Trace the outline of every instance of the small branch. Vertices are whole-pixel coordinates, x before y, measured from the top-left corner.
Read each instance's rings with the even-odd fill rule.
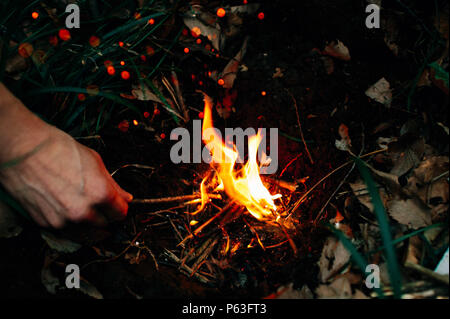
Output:
[[[201,282],[206,284],[210,282],[207,278],[197,273],[194,273],[193,269],[189,267],[186,265],[182,265],[181,262],[180,258],[179,258],[173,253],[167,249],[165,249],[165,252],[168,257],[173,261],[179,264],[181,269],[185,271],[190,275],[193,274],[194,278],[195,277]]]
[[[282,180],[264,176],[261,176],[263,182],[266,182],[277,186],[288,190],[292,192],[294,192],[297,190],[298,186],[298,184],[293,182],[290,182]]]
[[[201,196],[201,194],[194,194],[192,195],[186,195],[170,197],[151,199],[135,199],[130,202],[133,204],[153,204],[166,203],[184,201],[199,199]],[[220,199],[222,198],[220,195],[216,194],[208,194],[209,199],[210,198],[216,199]]]
[[[203,224],[196,229],[195,230],[193,233],[184,238],[182,242],[180,242],[177,246],[183,245],[186,241],[192,238],[199,233],[208,225],[213,221],[218,218],[221,214],[228,210],[234,203],[234,201],[232,201],[229,203],[224,207],[215,215]]]
[[[308,156],[311,162],[311,164],[314,164],[314,160],[313,160],[308,148],[305,140],[304,137],[300,120],[300,118],[297,103],[295,98],[291,92],[287,89],[286,90],[292,99],[295,107],[297,120],[299,128],[301,138]]]
[[[417,264],[414,264],[410,262],[405,262],[405,267],[413,270],[442,283],[449,285],[449,277],[444,275],[439,274],[429,269]]]

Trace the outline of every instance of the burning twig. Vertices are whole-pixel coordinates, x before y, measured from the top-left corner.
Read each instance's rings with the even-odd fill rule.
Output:
[[[201,198],[201,194],[194,194],[192,195],[186,195],[169,197],[152,199],[135,199],[131,201],[131,203],[136,204],[155,204],[166,203],[183,201],[187,201]],[[222,199],[221,195],[217,194],[208,194],[209,199],[210,198],[217,199]]]
[[[298,188],[298,184],[293,182],[290,182],[282,180],[264,176],[261,177],[263,181],[277,186],[288,190],[292,192],[295,192]]]
[[[266,249],[263,244],[256,230],[249,224],[245,218],[243,218],[244,221],[249,228],[252,233],[254,234],[257,239],[258,242],[262,249],[265,251]]]
[[[290,240],[287,239],[277,244],[272,245],[268,246],[266,246],[266,249],[269,249],[278,247],[284,244]]]

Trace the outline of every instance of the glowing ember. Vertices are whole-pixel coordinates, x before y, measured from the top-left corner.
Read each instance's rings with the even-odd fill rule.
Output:
[[[211,154],[212,158],[212,165],[216,171],[220,186],[222,186],[228,196],[238,204],[245,206],[252,216],[260,220],[273,220],[278,219],[277,208],[273,200],[282,196],[279,194],[272,196],[263,184],[259,172],[259,166],[257,162],[257,151],[263,136],[259,134],[249,137],[248,146],[248,161],[241,169],[235,170],[235,164],[239,155],[237,151],[225,145],[221,138],[215,131],[213,127],[212,116],[212,102],[210,98],[205,96],[204,118],[202,130],[203,140]],[[201,189],[202,195],[202,199],[206,197],[206,191],[207,185],[204,185],[209,177],[207,177],[203,180]]]

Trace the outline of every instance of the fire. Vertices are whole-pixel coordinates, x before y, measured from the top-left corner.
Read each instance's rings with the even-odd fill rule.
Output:
[[[275,195],[271,195],[267,188],[264,186],[259,173],[259,166],[257,162],[257,151],[262,138],[260,134],[249,137],[248,146],[248,161],[240,170],[235,170],[235,164],[238,158],[238,152],[227,146],[217,134],[213,128],[212,115],[212,102],[210,98],[205,95],[204,117],[202,130],[203,140],[211,154],[212,159],[211,163],[215,170],[219,181],[219,186],[223,188],[228,196],[238,204],[245,206],[250,214],[259,220],[273,220],[278,219],[277,208],[273,200],[282,196],[279,194]],[[202,203],[205,203],[206,191],[206,186],[205,184],[209,177],[208,175],[202,182],[201,188],[202,198]]]

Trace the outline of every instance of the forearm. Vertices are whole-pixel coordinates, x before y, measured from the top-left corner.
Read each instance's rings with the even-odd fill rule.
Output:
[[[45,141],[49,137],[48,132],[49,125],[40,119],[30,111],[0,82],[0,164],[24,155],[30,152]]]

